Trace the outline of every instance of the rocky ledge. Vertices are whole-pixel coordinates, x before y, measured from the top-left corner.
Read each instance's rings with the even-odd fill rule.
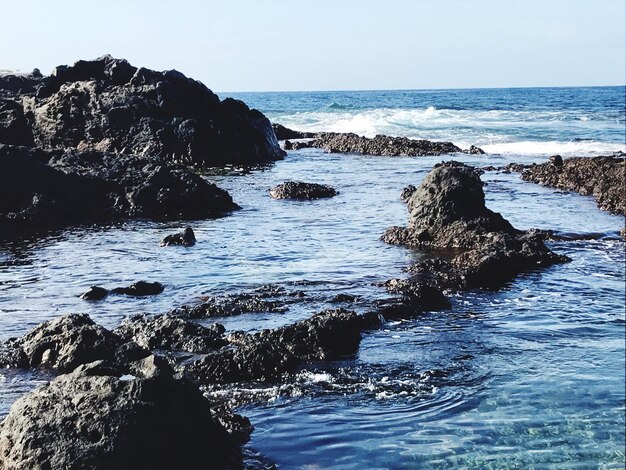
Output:
[[[0,237],[12,236],[26,229],[55,227],[75,223],[106,222],[130,217],[137,218],[171,219],[215,217],[238,208],[228,193],[203,179],[184,166],[167,163],[158,158],[140,157],[94,151],[62,150],[47,151],[37,148],[13,146],[0,144]]]
[[[623,153],[612,156],[590,157],[577,157],[562,159],[558,156],[551,157],[551,161],[537,165],[524,166],[523,168],[517,168],[521,173],[522,179],[546,186],[577,192],[583,195],[594,195],[599,208],[617,214],[626,215],[626,159]]]
[[[409,224],[408,228],[392,227],[383,235],[382,240],[388,243],[403,245],[431,252],[436,256],[416,263],[412,268],[413,281],[447,289],[463,289],[473,287],[488,287],[501,285],[523,271],[568,261],[567,257],[555,254],[546,247],[541,233],[534,231],[525,232],[516,229],[499,214],[488,209],[485,205],[485,199],[479,170],[458,162],[452,161],[436,165],[425,178],[419,187],[408,195]]]
[[[288,199],[309,200],[332,197],[336,195],[337,191],[333,188],[326,185],[311,183],[289,181],[272,188],[269,193],[272,198],[277,199]]]
[[[353,133],[318,133],[313,140],[306,142],[295,142],[285,141],[285,150],[297,150],[303,148],[320,148],[332,153],[354,153],[366,155],[393,156],[434,156],[453,153],[484,154],[483,150],[473,145],[466,151],[449,142],[436,142],[425,140],[410,139],[405,137],[392,137],[384,135],[377,135],[373,138],[363,137]]]
[[[0,77],[0,143],[38,147],[46,149],[91,148],[104,152],[157,157],[173,162],[209,166],[219,166],[229,163],[252,164],[277,160],[284,156],[270,123],[263,114],[246,106],[243,102],[228,98],[222,101],[203,84],[174,70],[159,72],[133,66],[124,60],[106,56],[90,61],[81,60],[70,66],[57,66],[51,76],[43,77],[28,76],[24,77],[6,76]]]

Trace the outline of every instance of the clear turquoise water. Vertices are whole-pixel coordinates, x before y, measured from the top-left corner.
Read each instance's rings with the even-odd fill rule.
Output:
[[[247,384],[234,391],[250,402],[241,409],[257,427],[247,448],[252,466],[273,461],[280,468],[556,468],[624,468],[625,358],[624,242],[615,238],[625,219],[599,210],[591,198],[525,183],[513,174],[485,173],[487,206],[500,212],[518,228],[549,228],[570,233],[606,233],[601,240],[553,243],[550,247],[573,258],[573,262],[525,274],[498,292],[474,291],[454,297],[452,311],[425,314],[415,320],[387,324],[384,329],[366,333],[356,358],[337,362],[309,364],[289,384]],[[480,166],[545,160],[544,153],[514,153],[511,146],[508,151],[479,156],[459,155],[433,158],[377,157],[326,154],[317,150],[292,151],[285,160],[247,175],[209,177],[230,192],[244,209],[221,219],[192,222],[199,242],[193,249],[159,249],[158,240],[186,223],[131,222],[107,227],[77,227],[40,239],[0,246],[0,340],[22,334],[41,321],[69,312],[86,312],[105,326],[115,326],[124,315],[141,312],[160,313],[204,295],[277,283],[306,291],[310,301],[293,307],[286,313],[249,314],[225,320],[226,329],[254,330],[287,324],[330,306],[327,299],[339,292],[355,293],[370,301],[386,294],[374,283],[406,275],[403,270],[419,254],[377,241],[387,226],[405,224],[407,214],[398,196],[405,185],[418,184],[433,164],[450,157]],[[563,121],[534,119],[537,140],[531,140],[532,121],[521,125],[515,118],[501,119],[499,138],[509,143],[533,141],[537,145],[594,145],[593,152],[623,145],[624,125],[623,88],[588,89],[532,90],[507,106],[499,104],[494,91],[409,92],[314,94],[261,94],[244,96],[247,101],[288,126],[304,115],[323,113],[326,125],[336,113],[370,113],[384,109],[444,109],[457,93],[467,97],[459,112],[488,113],[490,100],[501,113],[563,113]],[[77,299],[91,284],[121,285],[140,279],[161,281],[167,286],[163,295],[142,299],[113,298],[93,305]],[[308,203],[270,200],[267,188],[289,179],[328,183],[341,191],[336,198]],[[0,375],[0,415],[4,415],[16,397],[48,378],[42,374],[1,370]],[[470,118],[468,143],[486,138]],[[438,123],[446,140],[458,141],[456,131]],[[566,129],[585,113],[592,118],[577,123],[581,130],[570,134]],[[324,111],[332,102],[355,109]],[[422,128],[415,126],[405,132],[422,137]]]

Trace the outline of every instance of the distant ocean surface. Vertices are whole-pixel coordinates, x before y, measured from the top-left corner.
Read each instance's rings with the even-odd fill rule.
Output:
[[[490,153],[526,155],[597,155],[625,151],[625,86],[610,87],[532,88],[366,91],[235,93],[218,93],[222,98],[229,96],[240,99],[266,114],[270,120],[297,130],[313,131],[351,132],[370,137],[379,134],[452,142],[465,149],[474,143]]]

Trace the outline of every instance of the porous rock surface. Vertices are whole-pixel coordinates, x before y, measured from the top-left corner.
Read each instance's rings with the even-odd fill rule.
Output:
[[[270,190],[270,197],[277,199],[288,199],[309,200],[333,197],[337,194],[337,191],[333,188],[327,185],[303,182],[288,181],[282,184],[280,184]]]

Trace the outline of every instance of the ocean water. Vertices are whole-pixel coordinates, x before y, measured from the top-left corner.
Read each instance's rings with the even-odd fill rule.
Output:
[[[553,250],[571,257],[573,262],[523,274],[499,291],[474,290],[454,297],[451,311],[426,313],[412,320],[388,323],[383,329],[365,333],[357,356],[340,361],[309,363],[285,384],[251,383],[226,390],[210,389],[209,394],[229,397],[256,427],[246,448],[250,468],[261,468],[272,463],[284,469],[545,468],[625,468],[625,243],[617,236],[625,218],[598,210],[592,198],[523,182],[516,174],[484,173],[486,203],[520,229],[539,228],[574,234],[602,234],[598,240],[550,243]],[[551,153],[592,155],[624,150],[624,87],[616,88],[237,94],[275,121],[300,130],[340,130],[372,135],[378,133],[453,141],[461,146],[477,144],[491,152],[484,156],[386,157],[329,154],[313,148],[289,153],[284,160],[261,169],[207,177],[229,191],[242,210],[219,219],[191,221],[199,242],[193,249],[158,247],[160,238],[190,223],[133,221],[106,226],[74,227],[42,237],[0,244],[0,340],[21,335],[40,322],[65,313],[84,312],[106,327],[115,327],[124,316],[140,312],[163,313],[201,297],[273,283],[306,293],[306,302],[292,305],[286,313],[252,313],[223,320],[226,329],[252,331],[288,324],[337,305],[328,302],[336,293],[356,294],[364,300],[353,307],[363,312],[371,301],[387,296],[377,283],[406,275],[405,269],[420,253],[378,241],[387,226],[406,224],[407,212],[398,195],[407,184],[418,184],[435,163],[453,158],[478,166],[541,162]],[[330,184],[340,191],[333,199],[306,202],[271,200],[267,189],[290,178]],[[123,286],[140,279],[165,283],[163,295],[147,298],[113,297],[94,304],[77,298],[92,285]],[[15,398],[50,378],[48,373],[0,369],[0,417],[6,414]]]

